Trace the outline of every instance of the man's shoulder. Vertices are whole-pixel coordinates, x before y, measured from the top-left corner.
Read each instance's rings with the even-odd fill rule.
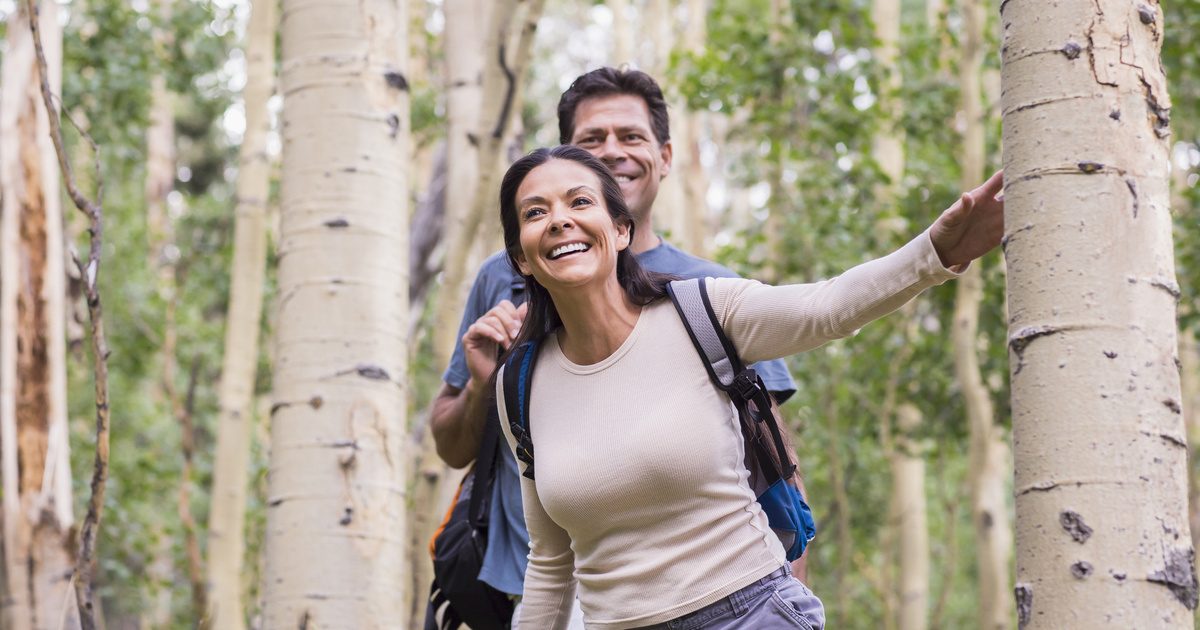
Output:
[[[509,282],[515,272],[512,267],[507,254],[506,250],[501,250],[492,254],[485,259],[481,265],[477,273],[477,278],[496,278],[501,279],[505,282]]]
[[[658,272],[676,275],[684,278],[705,277],[741,277],[728,268],[715,262],[687,253],[663,240],[660,245],[641,254],[638,259],[645,268]]]

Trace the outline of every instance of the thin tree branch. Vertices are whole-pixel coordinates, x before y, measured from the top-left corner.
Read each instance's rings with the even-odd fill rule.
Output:
[[[96,202],[89,200],[78,188],[63,142],[59,113],[54,104],[48,80],[47,64],[42,43],[36,3],[32,0],[26,0],[25,4],[35,47],[42,96],[49,123],[50,133],[68,193],[75,206],[89,218],[90,246],[87,265],[74,256],[84,282],[90,320],[96,409],[96,447],[90,497],[84,522],[80,530],[80,543],[73,576],[76,588],[76,598],[83,630],[95,630],[97,626],[97,611],[94,603],[93,580],[95,569],[95,551],[102,511],[108,471],[109,453],[109,417],[107,363],[109,352],[104,331],[101,303],[98,287],[103,231],[103,214],[98,195]],[[92,138],[76,125],[82,135],[97,152],[97,187],[100,183],[98,150]]]
[[[193,608],[199,628],[208,628],[208,620],[204,618],[207,607],[207,591],[205,583],[203,562],[197,535],[197,523],[191,511],[190,498],[190,489],[195,449],[195,436],[194,417],[195,393],[202,364],[201,357],[197,356],[192,362],[185,400],[177,411],[182,428],[182,444],[183,462],[178,499],[178,511],[185,533],[185,546],[187,551],[189,580],[191,584]]]

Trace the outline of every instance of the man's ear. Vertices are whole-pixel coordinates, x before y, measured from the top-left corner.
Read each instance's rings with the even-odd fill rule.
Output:
[[[671,140],[669,140],[661,146],[660,149],[663,167],[660,179],[667,176],[670,172],[673,161],[673,145]]]

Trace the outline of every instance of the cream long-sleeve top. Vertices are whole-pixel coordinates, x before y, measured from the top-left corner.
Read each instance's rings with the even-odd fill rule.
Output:
[[[535,455],[536,480],[521,477],[525,516],[531,538],[519,630],[565,629],[578,583],[580,603],[588,629],[632,628],[664,622],[714,603],[785,564],[784,551],[750,490],[737,412],[727,396],[714,387],[672,304],[666,299],[644,306],[630,335],[612,355],[593,365],[578,365],[566,359],[553,333],[544,340],[533,376],[529,420]],[[836,278],[816,283],[774,287],[746,279],[720,278],[705,283],[722,327],[745,361],[752,362],[795,354],[848,335],[861,326],[898,308],[923,290],[955,276],[943,266],[925,232],[896,252],[855,267]],[[511,447],[515,444],[507,419],[500,375],[498,385],[501,425]]]

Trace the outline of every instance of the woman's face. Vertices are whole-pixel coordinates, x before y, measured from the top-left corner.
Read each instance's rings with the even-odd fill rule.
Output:
[[[629,226],[616,224],[606,208],[598,177],[586,166],[570,160],[552,159],[529,172],[518,188],[516,195],[517,220],[520,232],[520,254],[516,258],[522,274],[534,276],[540,284],[550,290],[585,285],[615,277],[617,254],[629,245]]]

